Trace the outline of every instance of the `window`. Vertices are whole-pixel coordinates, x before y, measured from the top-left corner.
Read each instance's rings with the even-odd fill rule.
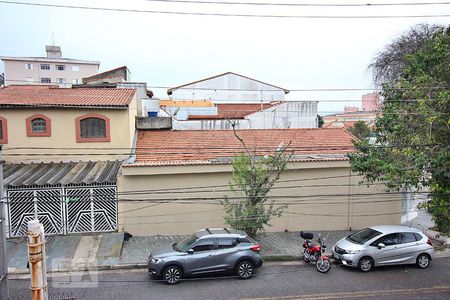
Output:
[[[398,244],[398,233],[391,233],[393,234],[389,234],[379,239],[370,245],[377,247],[380,242],[386,246],[390,246]]]
[[[26,120],[26,124],[27,136],[32,137],[47,137],[51,136],[51,119],[46,116],[42,114],[38,114],[30,116]]]
[[[76,136],[77,142],[110,142],[110,122],[109,118],[101,115],[95,114],[90,114],[76,118]]]
[[[214,250],[214,239],[204,239],[206,240],[201,240],[198,242],[197,242],[193,248],[194,252],[198,252]]]
[[[414,234],[410,232],[405,232],[407,233],[400,233],[401,239],[401,243],[409,243],[416,242],[416,238]]]
[[[29,63],[26,63],[25,65],[25,69],[30,70],[34,69],[33,68],[33,64]]]
[[[79,79],[73,79],[72,83],[75,84],[79,84]]]
[[[351,242],[359,244],[363,244],[367,242],[373,238],[381,234],[381,232],[379,232],[370,228],[365,228],[347,237],[346,239]]]
[[[26,77],[26,81],[29,82],[33,82],[33,77]]]
[[[64,65],[56,65],[56,70],[60,71],[64,71],[66,66]]]
[[[222,238],[218,239],[218,249],[224,249],[231,248],[235,247],[238,243],[236,238]]]
[[[75,72],[79,71],[79,66],[72,66],[72,71],[77,71]]]
[[[51,78],[45,78],[41,77],[41,83],[51,83]]]
[[[174,245],[174,250],[182,252],[185,252],[190,249],[191,245],[195,243],[197,240],[198,239],[196,235],[194,234],[193,234],[179,242]]]
[[[50,64],[40,64],[40,69],[43,70],[50,70]]]
[[[7,122],[6,118],[4,118],[0,116],[0,144],[6,144],[8,143],[7,128]]]
[[[65,78],[57,78],[57,82],[60,84],[65,84],[66,81]]]
[[[416,241],[420,241],[424,238],[423,237],[421,234],[417,233],[413,233],[416,239]]]

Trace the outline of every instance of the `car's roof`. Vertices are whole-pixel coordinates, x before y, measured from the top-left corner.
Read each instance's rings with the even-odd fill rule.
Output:
[[[408,226],[396,225],[376,225],[374,226],[370,226],[369,228],[373,229],[380,232],[384,234],[388,233],[403,232],[422,232],[418,229],[413,227]]]
[[[247,234],[243,231],[239,230],[235,230],[224,228],[206,228],[195,233],[198,238],[213,237],[237,237],[242,238],[247,237]]]

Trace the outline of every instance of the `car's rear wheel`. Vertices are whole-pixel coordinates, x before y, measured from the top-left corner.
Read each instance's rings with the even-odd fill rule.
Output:
[[[359,270],[363,272],[368,272],[372,270],[374,266],[374,262],[372,258],[368,257],[364,257],[359,260],[358,265]]]
[[[180,268],[174,265],[173,266],[169,266],[164,270],[163,274],[163,278],[166,284],[173,285],[178,283],[182,277],[182,272]]]
[[[419,269],[423,269],[428,267],[430,263],[431,260],[429,255],[423,253],[418,256],[416,260],[416,264]]]
[[[254,273],[254,268],[253,264],[249,261],[243,261],[239,263],[236,268],[236,274],[242,279],[248,279],[252,277]]]

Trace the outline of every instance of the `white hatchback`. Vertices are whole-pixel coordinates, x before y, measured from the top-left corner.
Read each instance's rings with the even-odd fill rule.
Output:
[[[333,257],[347,266],[354,267],[358,267],[361,271],[366,272],[372,270],[374,266],[405,264],[415,264],[422,269],[428,267],[434,256],[434,249],[431,241],[424,233],[417,229],[412,227],[395,225],[380,225],[363,229],[342,239],[335,244],[332,249]]]

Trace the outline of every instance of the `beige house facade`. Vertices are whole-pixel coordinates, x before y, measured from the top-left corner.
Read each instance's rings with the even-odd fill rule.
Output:
[[[100,88],[63,88],[56,86],[30,85],[11,85],[0,89],[0,142],[3,146],[4,170],[4,196],[5,201],[0,208],[6,211],[6,228],[8,237],[17,237],[25,235],[28,221],[38,219],[44,226],[47,234],[62,234],[117,231],[117,178],[123,161],[130,156],[135,138],[135,120],[137,112],[136,89]]]
[[[49,86],[8,86],[0,90],[0,115],[3,133],[4,159],[9,162],[63,161],[72,160],[77,161],[100,160],[123,160],[129,156],[135,136],[135,119],[137,112],[137,101],[134,89],[79,88],[60,88]],[[102,137],[82,138],[81,128],[83,121],[88,119],[97,120],[103,123],[104,131]],[[38,132],[33,132],[33,122],[37,122],[45,128],[36,128]]]
[[[36,84],[57,84],[65,86],[69,86],[73,84],[81,84],[83,78],[92,76],[98,73],[100,62],[75,59],[63,58],[60,46],[46,46],[46,57],[21,57],[1,56],[0,58],[4,64],[5,86],[21,84],[25,85]]]
[[[229,184],[232,173],[231,158],[242,151],[232,131],[194,131],[181,133],[176,131],[156,132],[138,132],[137,157],[133,163],[123,164],[121,175],[118,179],[119,203],[118,229],[136,235],[151,235],[188,234],[201,228],[226,226],[224,219],[224,212],[220,202],[227,195],[230,199],[243,196],[230,191]],[[284,139],[285,145],[290,141],[295,152],[286,172],[270,192],[269,197],[275,200],[276,206],[286,206],[283,216],[273,218],[271,224],[266,231],[331,230],[340,230],[357,229],[376,224],[399,224],[401,219],[402,193],[386,193],[382,184],[360,185],[361,177],[351,172],[346,153],[352,151],[351,136],[341,129],[290,129],[286,130],[238,130],[237,134],[247,142],[250,149],[276,149]],[[150,151],[150,145],[154,145]]]

